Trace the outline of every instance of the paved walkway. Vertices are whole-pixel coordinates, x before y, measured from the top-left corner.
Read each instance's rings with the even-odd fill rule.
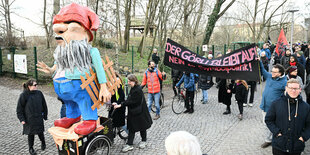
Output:
[[[120,153],[124,141],[116,137],[113,145],[111,154],[115,155],[122,154],[161,155],[166,154],[164,146],[164,141],[171,131],[185,130],[198,137],[203,151],[209,155],[271,155],[271,147],[261,150],[260,145],[265,140],[262,136],[264,132],[261,110],[258,108],[260,101],[261,88],[259,85],[255,98],[254,107],[244,107],[244,119],[240,122],[237,117],[238,112],[237,103],[232,103],[232,114],[226,115],[222,114],[225,109],[225,105],[217,103],[217,89],[213,87],[209,92],[209,102],[205,105],[201,104],[197,102],[194,107],[195,111],[193,114],[183,114],[177,115],[172,112],[171,107],[171,100],[165,100],[166,107],[161,111],[161,119],[154,121],[152,126],[147,132],[148,144],[146,148],[141,150],[136,147],[129,153]],[[0,135],[1,139],[0,148],[0,154],[28,154],[27,136],[22,135],[22,126],[19,122],[16,116],[16,105],[21,90],[11,89],[0,85],[0,101],[1,105],[0,122]],[[45,123],[45,133],[47,144],[47,148],[43,153],[40,149],[40,142],[37,136],[35,139],[35,148],[39,154],[58,154],[51,135],[46,130],[53,126],[53,121],[58,118],[61,104],[55,97],[45,95],[49,110],[48,119]],[[107,109],[101,108],[98,113],[103,116],[107,116]],[[304,154],[310,154],[310,143],[307,142]],[[136,134],[135,145],[141,140],[139,134]],[[165,92],[165,99],[173,94]],[[201,100],[201,92],[197,98]]]

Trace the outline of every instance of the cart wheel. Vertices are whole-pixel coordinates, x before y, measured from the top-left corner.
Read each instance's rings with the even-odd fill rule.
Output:
[[[87,155],[109,155],[110,153],[111,144],[108,138],[109,137],[107,137],[103,135],[100,135],[96,137],[91,140],[88,144],[86,148],[85,153]]]

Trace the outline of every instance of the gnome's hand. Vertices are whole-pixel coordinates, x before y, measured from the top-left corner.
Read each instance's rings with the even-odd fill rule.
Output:
[[[111,98],[111,94],[108,90],[105,82],[104,84],[100,84],[99,100],[100,101],[106,102],[110,100]]]
[[[43,62],[38,61],[38,64],[35,65],[38,67],[37,70],[43,72],[47,74],[52,74],[56,69],[56,65],[55,65],[51,68],[48,66]]]

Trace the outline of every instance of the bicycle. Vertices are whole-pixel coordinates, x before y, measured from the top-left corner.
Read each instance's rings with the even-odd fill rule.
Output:
[[[184,112],[185,108],[185,97],[186,99],[185,92],[185,88],[181,88],[178,90],[180,90],[177,95],[177,96],[174,97],[172,103],[172,111],[176,114],[180,114]]]
[[[175,114],[179,114],[183,112],[184,112],[185,108],[186,108],[185,105],[186,94],[185,93],[185,88],[180,88],[180,92],[178,92],[178,95],[173,98],[172,105],[172,110]],[[195,90],[194,99],[194,105],[197,101],[197,98],[198,90]]]
[[[164,108],[164,94],[162,93],[162,89],[160,92],[160,100],[159,101],[160,109]],[[154,99],[152,103],[151,110],[152,112],[156,113],[156,109],[155,102]],[[148,92],[146,92],[148,91],[144,92],[145,99],[148,101]]]

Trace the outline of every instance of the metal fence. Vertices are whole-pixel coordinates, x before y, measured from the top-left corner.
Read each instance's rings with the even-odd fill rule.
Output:
[[[46,49],[43,47],[37,49],[37,47],[33,47],[32,49],[25,50],[21,50],[15,47],[10,48],[0,48],[0,75],[5,74],[9,74],[13,77],[30,78],[34,78],[41,81],[51,81],[51,75],[47,75],[44,73],[38,72],[36,67],[37,61],[44,61],[48,66],[52,66],[54,62],[53,53],[52,49]],[[143,74],[147,67],[147,59],[152,52],[153,48],[157,48],[162,62],[164,57],[164,49],[160,49],[159,47],[153,47],[147,46],[143,54],[143,58],[140,57],[140,53],[137,52],[139,46],[130,46],[128,53],[120,53],[118,57],[116,55],[116,49],[99,49],[102,57],[108,55],[111,60],[115,63],[117,62],[119,71],[138,74]],[[205,53],[202,50],[200,46],[186,47],[196,53],[202,56],[210,52],[214,55],[220,53],[225,54],[228,49],[234,50],[242,47],[242,45],[236,44],[229,45],[212,45],[208,47],[209,51]],[[27,59],[27,74],[21,74],[15,72],[14,63],[14,54],[21,54],[26,55]],[[161,66],[161,70],[166,72],[170,72],[170,68],[165,65]]]

